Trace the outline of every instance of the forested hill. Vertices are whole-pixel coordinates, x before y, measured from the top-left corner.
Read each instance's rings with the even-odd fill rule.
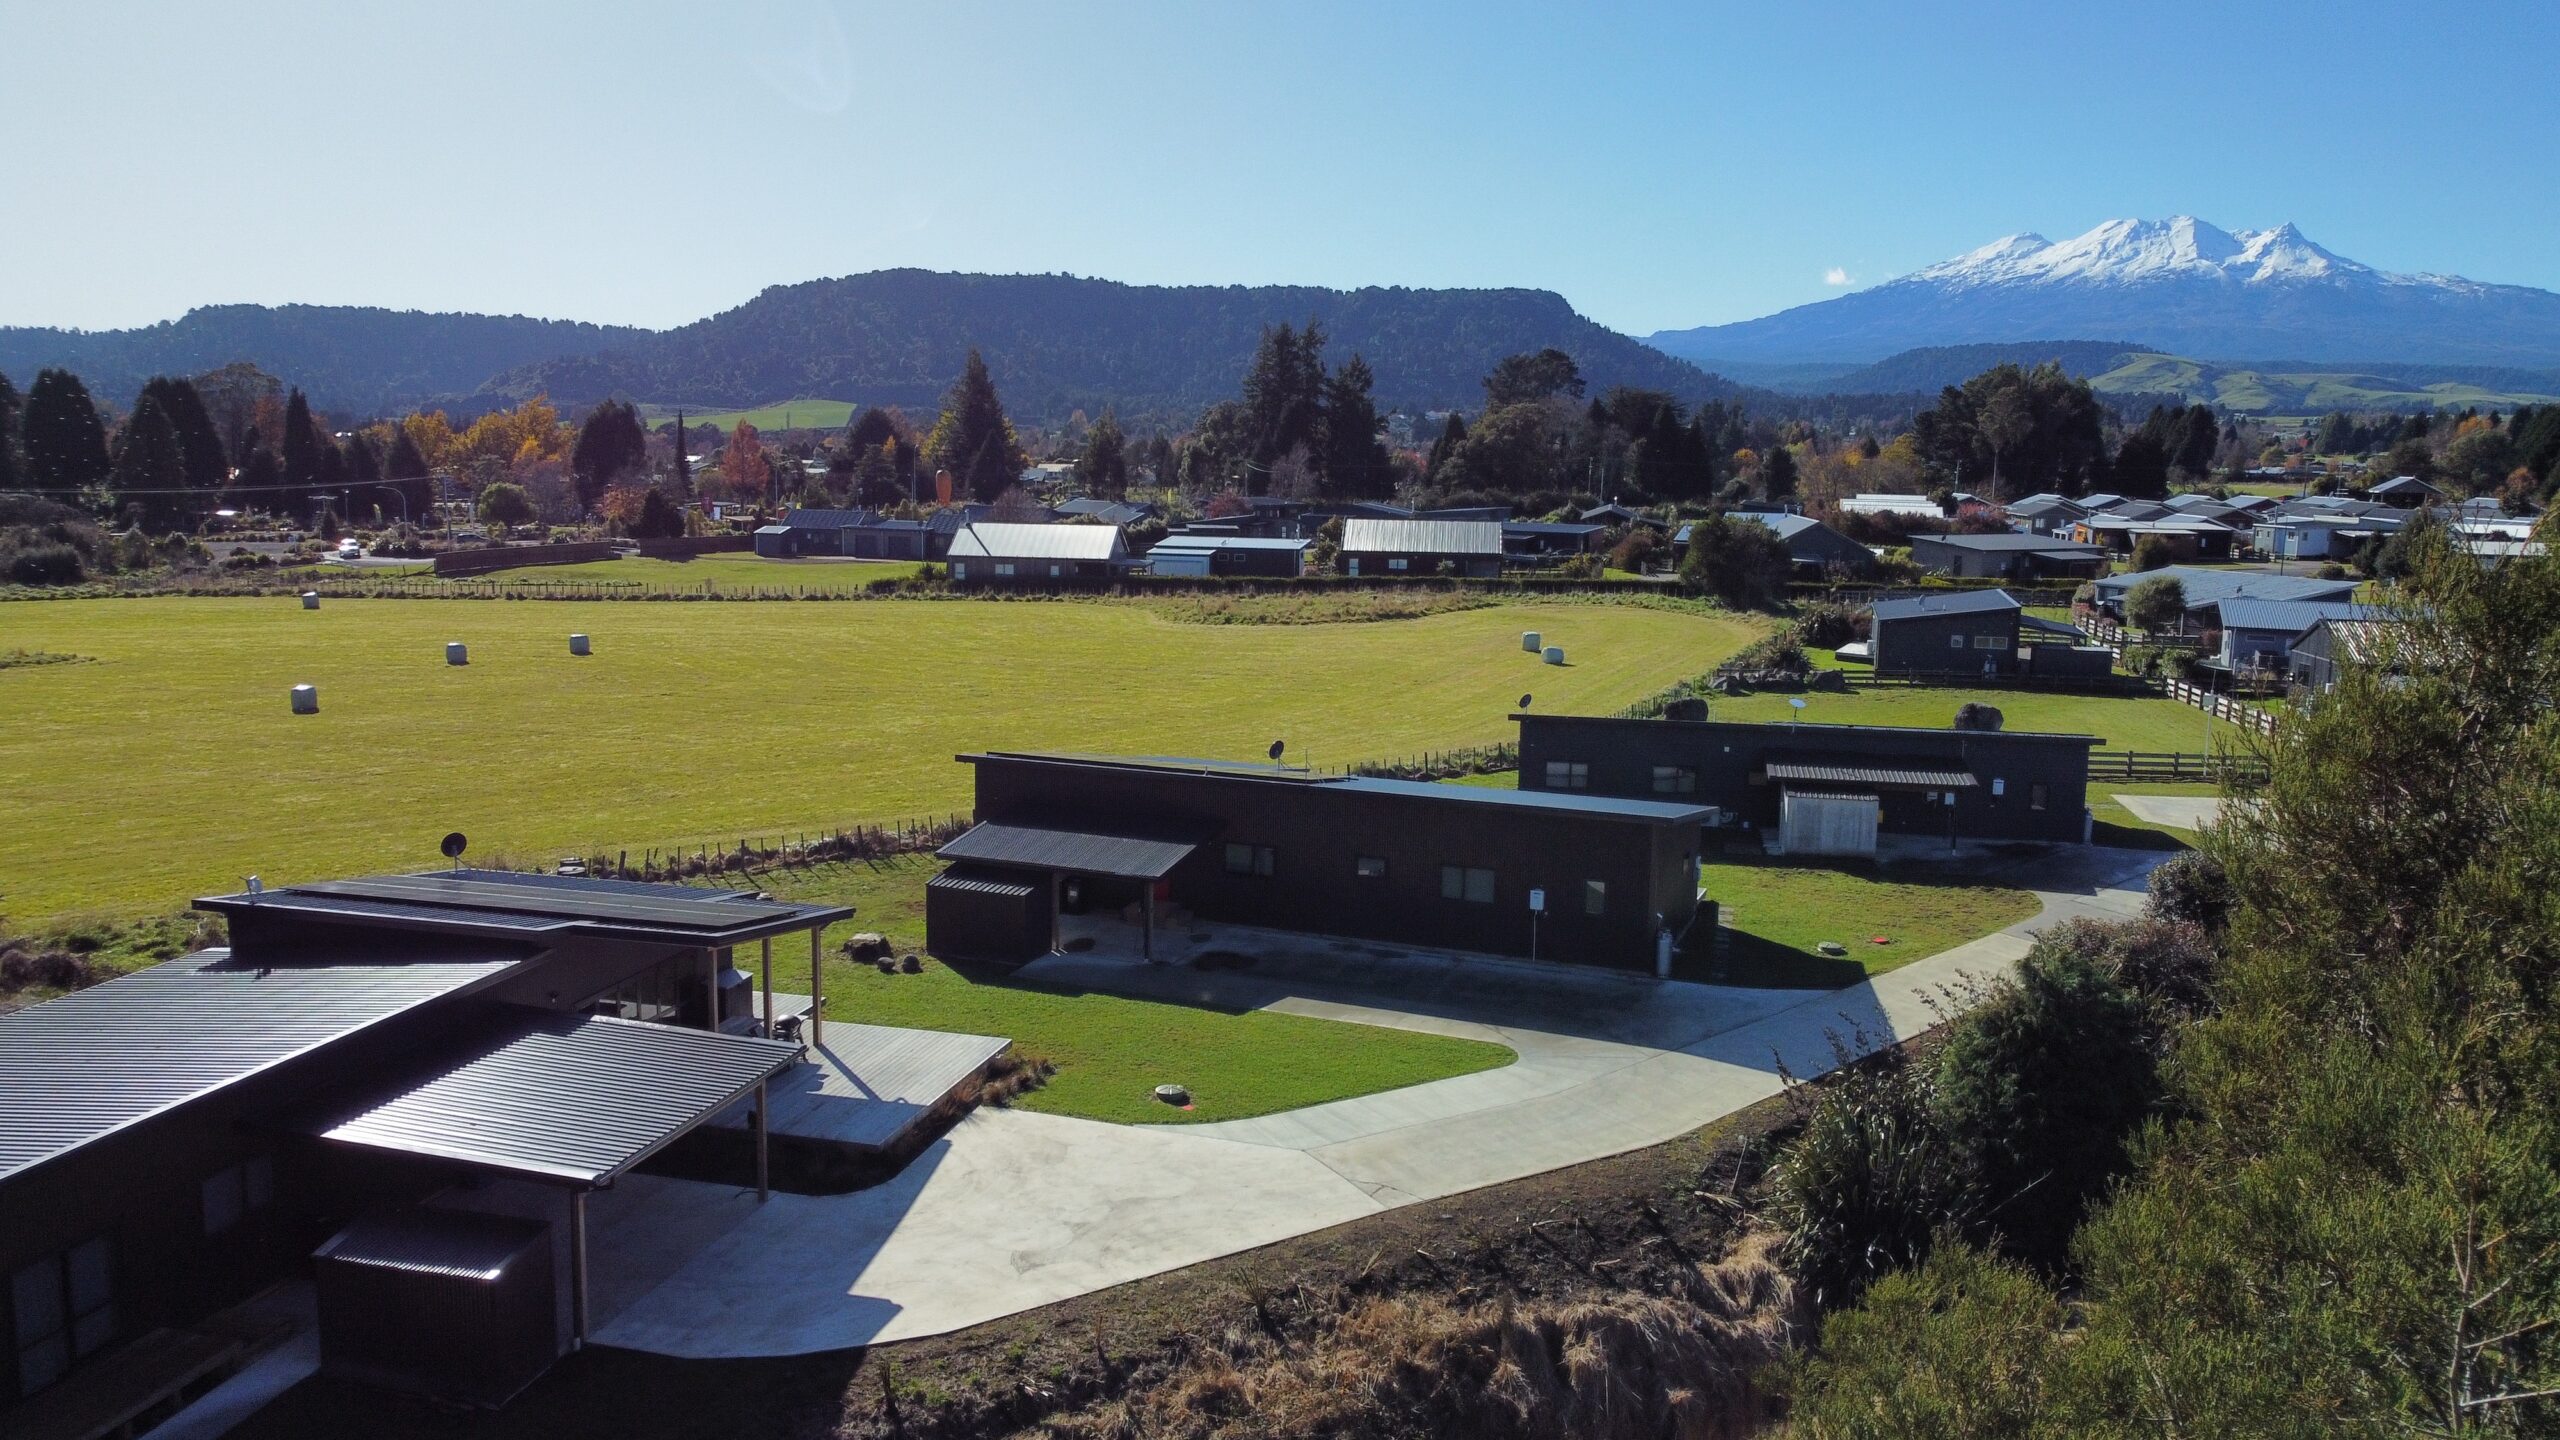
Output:
[[[729,408],[802,395],[930,409],[961,370],[972,345],[982,350],[1008,410],[1026,420],[1056,419],[1077,408],[1187,417],[1211,402],[1235,396],[1264,326],[1315,320],[1328,337],[1326,359],[1337,366],[1357,351],[1370,363],[1379,408],[1482,405],[1481,377],[1503,356],[1555,347],[1575,357],[1594,394],[1618,383],[1664,390],[1688,402],[1739,388],[1578,315],[1560,296],[1545,291],[1282,287],[1155,287],[1054,275],[998,276],[891,270],[770,288],[738,308],[671,331],[643,336],[602,355],[545,361],[501,377],[492,388],[511,397],[542,393],[571,406],[613,395],[653,403]]]
[[[24,389],[36,370],[57,365],[80,373],[95,396],[125,404],[152,375],[191,375],[243,360],[304,389],[325,409],[362,414],[398,409],[427,398],[473,392],[495,375],[540,360],[634,342],[649,332],[583,323],[461,313],[440,314],[361,307],[238,304],[196,308],[175,321],[130,330],[90,331],[0,327],[0,370]]]
[[[1828,379],[1816,389],[1856,393],[1932,393],[2007,362],[2028,369],[2051,360],[2075,378],[2087,378],[2115,369],[2130,356],[2157,348],[2132,342],[2063,340],[1929,347],[1904,351],[1885,360]]]

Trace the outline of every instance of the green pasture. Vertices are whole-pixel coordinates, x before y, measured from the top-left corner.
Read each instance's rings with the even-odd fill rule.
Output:
[[[726,432],[743,419],[761,432],[795,429],[841,429],[862,407],[854,401],[813,398],[797,398],[747,409],[716,410],[682,409],[682,414],[687,427],[711,424]],[[651,426],[677,418],[680,407],[652,404],[639,407],[644,422]]]
[[[2206,712],[2170,700],[2020,689],[1894,686],[1789,695],[1769,691],[1740,697],[1710,697],[1710,713],[1713,718],[1747,721],[1799,721],[1808,725],[1835,724],[1948,727],[1960,706],[1973,701],[2000,709],[2007,730],[2085,734],[2101,737],[2105,749],[2199,753],[2207,752]],[[2232,725],[2215,720],[2209,727],[2216,746],[2233,738]],[[1801,712],[1788,706],[1791,697],[1806,702]]]
[[[902,601],[801,604],[328,600],[315,612],[283,597],[107,599],[0,604],[0,648],[85,658],[0,670],[0,919],[23,930],[69,917],[162,914],[256,872],[270,884],[435,864],[438,836],[468,832],[474,858],[537,862],[608,849],[686,848],[966,809],[970,774],[952,755],[984,746],[1258,758],[1275,737],[1317,766],[1505,740],[1518,694],[1535,690],[1542,710],[1605,712],[1710,668],[1761,632],[1762,622],[1662,607],[1565,603],[1497,605],[1399,620],[1273,625],[1185,623],[1171,607],[1096,602]],[[1550,668],[1518,646],[1532,628],[1570,649],[1574,664]],[[299,682],[318,686],[320,714],[290,715],[287,691]],[[593,636],[593,656],[569,656],[570,632]],[[447,666],[446,641],[467,643],[471,664]]]
[[[912,578],[922,567],[918,562],[827,559],[770,559],[747,553],[718,553],[683,559],[657,559],[631,556],[572,564],[517,567],[448,581],[458,589],[484,589],[491,584],[533,587],[548,583],[631,586],[635,593],[661,594],[721,593],[740,594],[784,592],[815,595],[857,594],[878,580]]]

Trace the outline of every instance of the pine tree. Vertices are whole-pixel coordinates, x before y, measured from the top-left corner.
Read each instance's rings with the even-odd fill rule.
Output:
[[[228,479],[229,462],[219,430],[198,387],[187,379],[162,376],[150,379],[143,388],[143,393],[154,398],[179,439],[185,466],[186,487],[210,494],[221,489]]]
[[[1076,463],[1077,479],[1093,494],[1115,498],[1125,494],[1127,483],[1126,440],[1113,409],[1106,407],[1100,419],[1089,428],[1084,448]]]
[[[160,534],[191,528],[195,518],[188,503],[183,444],[156,394],[145,388],[120,434],[108,481],[118,521],[132,524],[147,533]]]
[[[1322,464],[1326,494],[1349,498],[1382,498],[1392,492],[1393,477],[1386,449],[1377,439],[1378,419],[1372,393],[1373,373],[1363,357],[1355,354],[1325,382]]]
[[[257,508],[272,511],[278,507],[282,477],[282,470],[274,451],[268,446],[257,427],[253,425],[245,428],[239,451],[239,462],[233,483],[243,508]]]
[[[285,414],[280,454],[283,491],[272,499],[279,512],[297,519],[306,518],[323,482],[321,454],[323,442],[304,394],[297,387],[289,392]]]
[[[1301,333],[1286,324],[1266,329],[1243,384],[1243,403],[1250,445],[1249,458],[1255,466],[1267,469],[1275,460],[1302,445],[1314,450],[1321,441],[1325,378],[1320,354],[1326,337],[1312,320]]]
[[[1425,479],[1436,480],[1443,466],[1467,436],[1467,429],[1459,414],[1453,411],[1448,414],[1441,434],[1433,443],[1426,460]]]
[[[66,500],[102,485],[111,467],[104,426],[85,387],[77,376],[63,369],[40,370],[28,396],[22,424],[27,481],[31,488]]]
[[[689,452],[689,440],[683,412],[679,411],[676,417],[674,447],[674,486],[676,502],[681,502],[692,495],[694,487]]]
[[[601,494],[615,482],[638,470],[646,459],[646,438],[635,407],[609,399],[592,410],[583,423],[572,454],[571,465],[578,502],[583,509],[592,510]]]
[[[978,501],[991,502],[1017,484],[1028,461],[1006,416],[979,351],[970,350],[963,376],[952,388],[923,450],[927,469],[948,470],[961,490]]]
[[[394,426],[392,442],[381,467],[383,477],[405,500],[404,512],[414,524],[430,520],[435,497],[431,472],[423,453],[405,427]]]
[[[1760,473],[1764,493],[1769,499],[1782,501],[1791,498],[1795,494],[1798,478],[1798,468],[1790,448],[1783,444],[1773,444],[1762,459]]]
[[[5,374],[0,374],[0,492],[20,487],[22,470],[20,429],[21,397]]]

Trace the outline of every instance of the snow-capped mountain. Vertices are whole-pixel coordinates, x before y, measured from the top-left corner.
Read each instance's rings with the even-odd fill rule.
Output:
[[[2162,221],[2114,220],[2059,243],[2034,234],[2013,235],[1878,286],[1747,322],[1657,333],[1648,339],[1659,349],[1712,366],[1716,360],[1866,363],[1915,347],[2021,340],[2135,337],[2163,351],[2201,357],[2544,365],[2560,363],[2560,294],[2526,287],[2483,284],[2457,277],[2386,272],[2337,255],[2306,238],[2292,224],[2231,233],[2188,215]]]

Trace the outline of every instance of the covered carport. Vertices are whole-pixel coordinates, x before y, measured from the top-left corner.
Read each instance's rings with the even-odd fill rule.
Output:
[[[992,904],[1018,905],[1019,898],[986,882],[1033,875],[1045,879],[1049,931],[1046,949],[1055,950],[1062,885],[1072,878],[1138,884],[1143,918],[1142,955],[1152,959],[1158,893],[1167,877],[1203,843],[1200,839],[1105,833],[1067,826],[989,821],[978,824],[936,852],[975,884],[950,890],[945,913],[967,926],[984,917],[990,930],[999,922],[979,914]]]
[[[1908,832],[1937,829],[1941,816],[1951,846],[1955,838],[1955,791],[1977,787],[1978,779],[1969,771],[1952,767],[1817,759],[1772,760],[1764,766],[1765,781],[1780,786],[1780,851],[1789,855],[1875,855],[1879,830]]]
[[[583,1345],[589,1333],[586,1200],[680,1138],[743,1101],[753,1100],[756,1185],[760,1201],[770,1196],[766,1107],[768,1081],[800,1062],[803,1048],[787,1042],[647,1022],[511,1006],[419,1059],[399,1078],[313,1116],[296,1128],[331,1144],[455,1164],[487,1177],[505,1177],[566,1191],[571,1345]]]

